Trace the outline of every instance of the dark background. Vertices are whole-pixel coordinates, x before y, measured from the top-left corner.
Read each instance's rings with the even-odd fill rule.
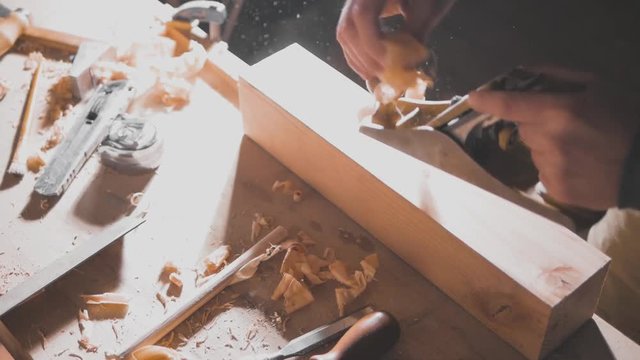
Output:
[[[598,72],[608,79],[621,84],[626,83],[637,87],[640,82],[640,0],[558,0],[554,1],[512,0],[459,0],[448,15],[433,34],[427,45],[438,57],[438,74],[436,89],[429,97],[447,99],[456,94],[462,94],[514,66],[518,65],[554,63]],[[335,28],[344,0],[245,0],[229,42],[231,51],[250,64],[254,63],[296,41],[362,86],[362,82],[347,66],[335,37]],[[238,0],[221,1],[231,10]]]

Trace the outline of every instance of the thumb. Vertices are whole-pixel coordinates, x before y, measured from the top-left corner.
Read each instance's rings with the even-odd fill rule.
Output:
[[[482,90],[470,92],[468,100],[470,106],[478,112],[490,114],[503,119],[521,123],[532,123],[543,117],[550,111],[558,108],[567,95],[554,93],[515,92],[503,91]]]

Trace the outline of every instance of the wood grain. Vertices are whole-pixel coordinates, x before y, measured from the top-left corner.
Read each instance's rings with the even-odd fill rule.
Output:
[[[240,83],[240,98],[246,134],[373,234],[489,328],[529,358],[541,358],[560,344],[593,314],[606,272],[609,259],[565,228],[402,153],[391,149],[359,133],[357,113],[371,102],[370,95],[297,45],[293,45],[253,66]]]

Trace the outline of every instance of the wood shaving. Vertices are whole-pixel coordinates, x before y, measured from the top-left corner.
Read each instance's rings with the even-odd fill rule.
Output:
[[[292,197],[294,202],[298,202],[302,201],[302,194],[303,194],[301,190],[295,190],[292,195]]]
[[[235,284],[242,281],[252,278],[256,273],[258,268],[261,263],[270,259],[277,254],[286,249],[285,244],[281,244],[279,245],[273,245],[267,249],[264,253],[252,259],[234,274],[231,284]]]
[[[27,169],[33,173],[38,173],[46,164],[45,160],[39,155],[41,154],[37,154],[28,157],[26,163]]]
[[[87,352],[90,353],[97,353],[98,347],[90,342],[87,338],[83,338],[79,340],[78,341],[79,346]]]
[[[347,288],[336,288],[335,290],[336,300],[340,316],[344,315],[346,306],[364,292],[369,282],[373,280],[378,267],[379,267],[379,260],[377,254],[374,253],[364,258],[360,263],[362,267],[362,271],[357,271],[350,277],[346,279],[344,278],[346,274],[346,265],[344,265],[338,260],[331,264],[329,268],[338,281],[348,286]]]
[[[275,192],[280,192],[286,195],[292,195],[294,191],[294,187],[293,182],[289,180],[285,180],[281,181],[280,180],[276,180],[272,186],[272,191]]]
[[[310,291],[301,283],[288,273],[284,273],[280,283],[272,295],[272,299],[276,300],[283,296],[284,300],[285,313],[290,314],[308,305],[314,301],[314,298]]]
[[[206,257],[203,262],[205,267],[203,274],[205,277],[217,273],[224,265],[227,259],[230,255],[231,248],[227,245],[224,245],[217,248]]]
[[[166,311],[168,299],[167,298],[163,293],[162,295],[162,291],[157,291],[155,297],[156,295],[156,298],[161,304],[165,310]]]
[[[90,320],[89,314],[87,310],[79,310],[78,317],[78,324],[81,336],[81,338],[77,341],[80,347],[88,352],[97,352],[98,348],[97,346],[92,344],[90,340],[93,330],[93,324]]]
[[[48,90],[46,98],[47,102],[46,123],[55,126],[55,123],[68,115],[72,110],[77,101],[74,97],[72,89],[73,81],[70,76],[63,76]]]
[[[182,288],[183,284],[183,282],[179,274],[180,273],[174,272],[169,275],[169,279],[172,284],[178,288]]]
[[[195,344],[196,347],[200,347],[201,346],[207,341],[208,337],[206,334],[204,337],[200,339],[196,339]]]
[[[82,360],[83,360],[83,357],[77,354],[73,353],[69,353],[68,356],[71,357],[76,358]]]
[[[329,270],[335,279],[336,280],[346,286],[353,287],[354,285],[354,281],[352,275],[350,275],[345,263],[339,260],[336,260],[329,265]]]
[[[148,345],[140,348],[134,351],[131,355],[132,360],[180,360],[183,358],[181,354],[175,350],[165,347],[157,345]]]
[[[102,293],[104,294],[84,295],[80,296],[83,300],[90,319],[110,319],[119,318],[121,319],[125,317],[128,311],[128,307],[129,297],[125,295],[116,293]]]

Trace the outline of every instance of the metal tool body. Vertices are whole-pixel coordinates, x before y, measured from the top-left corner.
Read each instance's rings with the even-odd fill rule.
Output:
[[[330,324],[321,326],[302,335],[292,340],[276,353],[261,357],[257,357],[256,360],[281,360],[296,356],[302,356],[340,337],[350,328],[360,320],[364,316],[373,312],[373,308],[368,306],[347,316],[341,318]]]
[[[184,21],[189,23],[195,21],[208,23],[208,32],[209,40],[213,42],[220,39],[220,26],[226,20],[227,14],[225,5],[216,1],[199,0],[187,2],[178,7],[173,17],[174,20]]]
[[[102,85],[98,88],[76,120],[69,134],[61,144],[52,161],[45,169],[43,174],[38,178],[34,188],[36,192],[44,196],[59,196],[64,192],[84,164],[104,139],[117,115],[125,111],[133,99],[136,92],[135,88],[126,80],[119,80]]]

